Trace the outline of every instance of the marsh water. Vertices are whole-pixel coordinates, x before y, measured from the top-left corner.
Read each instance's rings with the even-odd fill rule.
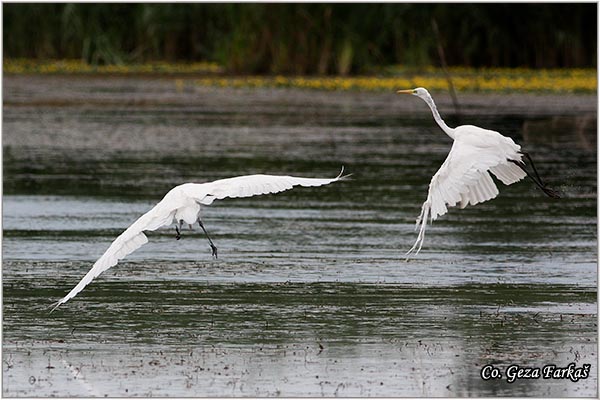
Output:
[[[500,195],[492,201],[461,210],[455,208],[429,226],[422,252],[406,262],[404,254],[417,238],[413,228],[431,178],[447,154],[452,142],[436,127],[426,104],[417,98],[386,93],[326,92],[285,89],[242,89],[201,87],[192,78],[144,77],[9,76],[4,77],[3,134],[3,396],[414,396],[597,396],[596,95],[459,94],[460,112],[455,111],[447,93],[433,94],[448,124],[468,123],[494,129],[514,138],[532,155],[545,182],[563,194],[561,201],[547,198],[529,180],[507,187],[499,183]],[[313,177],[334,177],[343,165],[353,179],[318,188],[299,188],[281,194],[219,201],[203,209],[203,220],[220,252],[216,261],[201,230],[186,230],[177,242],[173,226],[148,233],[149,243],[100,276],[79,295],[50,315],[48,307],[77,283],[113,240],[175,185],[256,173],[285,174]],[[570,363],[591,365],[588,379],[521,379],[508,384],[505,371],[510,364],[540,368],[551,363],[564,368]],[[502,370],[502,379],[482,380],[480,371],[488,363]]]

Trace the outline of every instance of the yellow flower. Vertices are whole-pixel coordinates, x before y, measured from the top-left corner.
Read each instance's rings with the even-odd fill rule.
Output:
[[[302,77],[269,76],[225,77],[219,74],[224,71],[218,64],[209,62],[177,63],[155,62],[139,64],[92,66],[80,60],[51,60],[3,59],[3,72],[15,74],[28,73],[50,74],[55,73],[89,73],[134,74],[154,73],[177,74],[203,74],[207,76],[194,80],[195,85],[206,86],[237,87],[293,87],[320,90],[341,90],[392,91],[402,88],[422,86],[434,91],[446,91],[449,87],[448,79],[445,72],[439,68],[429,67],[418,69],[401,66],[394,66],[387,68],[388,74],[381,76],[328,77]],[[485,68],[449,67],[448,73],[456,91],[474,91],[493,92],[498,91],[577,92],[595,92],[597,87],[596,69],[563,69]],[[183,81],[178,79],[175,84],[178,91],[183,87]]]

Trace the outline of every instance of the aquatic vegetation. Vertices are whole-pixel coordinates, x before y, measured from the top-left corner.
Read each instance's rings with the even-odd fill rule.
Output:
[[[222,72],[222,68],[218,64],[209,62],[173,63],[165,62],[152,62],[140,64],[122,64],[92,65],[78,59],[45,60],[41,60],[17,58],[18,59],[5,59],[3,63],[4,72],[9,73],[38,73],[42,74],[49,73],[108,73],[125,74],[148,73],[182,74],[201,73],[217,73]]]
[[[28,59],[5,59],[3,65],[5,73],[40,73],[79,74],[83,73],[136,74],[155,73],[169,75],[185,74],[199,76],[192,79],[194,84],[200,86],[233,87],[289,87],[322,90],[346,90],[385,91],[422,86],[434,91],[447,91],[449,86],[447,76],[441,68],[427,67],[418,69],[399,66],[388,67],[373,75],[343,76],[246,75],[225,75],[221,66],[216,63],[206,62],[182,63],[155,62],[140,64],[100,65],[94,66],[79,60],[50,60],[40,61]],[[571,92],[595,92],[597,87],[596,69],[539,69],[517,68],[484,68],[450,67],[448,73],[455,89],[462,92],[473,91],[479,92],[512,91]],[[179,88],[184,83],[178,78],[175,83]]]
[[[203,77],[194,81],[197,85],[204,86],[235,87],[289,87],[324,90],[350,90],[389,91],[401,88],[426,87],[432,90],[441,91],[447,91],[449,86],[447,79],[441,70],[432,69],[419,73],[404,73],[393,76],[315,77],[274,76]],[[595,92],[597,85],[596,71],[592,69],[562,70],[493,69],[487,70],[459,68],[449,70],[453,86],[458,91],[464,92],[471,91],[484,92],[507,91],[576,92]]]
[[[418,66],[440,65],[438,46],[442,45],[448,65],[554,68],[561,67],[593,67],[597,66],[596,9],[594,3],[532,4],[505,4],[317,3],[306,4],[180,3],[149,4],[145,3],[68,3],[43,4],[27,3],[8,3],[3,6],[4,56],[10,58],[27,57],[40,59],[51,58],[81,59],[92,64],[117,64],[158,60],[217,61],[231,73],[258,74],[362,74],[377,66],[399,64]],[[433,20],[438,28],[439,34],[432,34]]]

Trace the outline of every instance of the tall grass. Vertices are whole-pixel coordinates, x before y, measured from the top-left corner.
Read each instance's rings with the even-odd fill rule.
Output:
[[[432,18],[437,21],[448,65],[511,67],[523,66],[543,68],[596,66],[596,4],[295,4],[264,3],[260,4],[95,4],[73,3],[51,4],[4,4],[4,56],[18,58],[79,58],[96,65],[151,61],[216,61],[230,71],[247,73],[346,74],[361,72],[378,66],[396,64],[416,66],[438,64],[437,40],[432,30]]]

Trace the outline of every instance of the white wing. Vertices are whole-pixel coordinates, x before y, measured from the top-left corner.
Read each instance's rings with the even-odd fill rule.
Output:
[[[515,151],[510,154],[496,146],[482,147],[470,144],[466,141],[456,139],[446,160],[430,182],[428,195],[416,223],[416,228],[420,228],[418,237],[412,248],[408,251],[407,255],[416,249],[417,255],[423,245],[425,229],[428,217],[432,221],[447,212],[448,208],[458,204],[462,209],[469,204],[474,205],[495,198],[499,192],[488,171],[490,171],[504,183],[508,185],[518,181],[527,175],[519,167],[508,161],[508,158],[520,161],[522,157]]]
[[[143,231],[154,231],[160,227],[171,223],[176,209],[179,205],[171,201],[164,201],[168,199],[164,199],[153,208],[143,215],[119,236],[117,237],[101,257],[96,261],[91,269],[82,279],[64,298],[53,304],[52,312],[59,306],[75,296],[80,292],[95,278],[108,269],[117,264],[119,260],[125,257],[149,241]]]
[[[337,177],[328,179],[308,178],[289,176],[263,175],[250,175],[224,179],[205,184],[191,184],[184,189],[185,192],[188,196],[196,198],[202,205],[209,205],[216,199],[247,197],[258,195],[280,192],[291,189],[295,186],[313,187],[325,185],[348,177],[350,175],[342,176],[344,167]]]

